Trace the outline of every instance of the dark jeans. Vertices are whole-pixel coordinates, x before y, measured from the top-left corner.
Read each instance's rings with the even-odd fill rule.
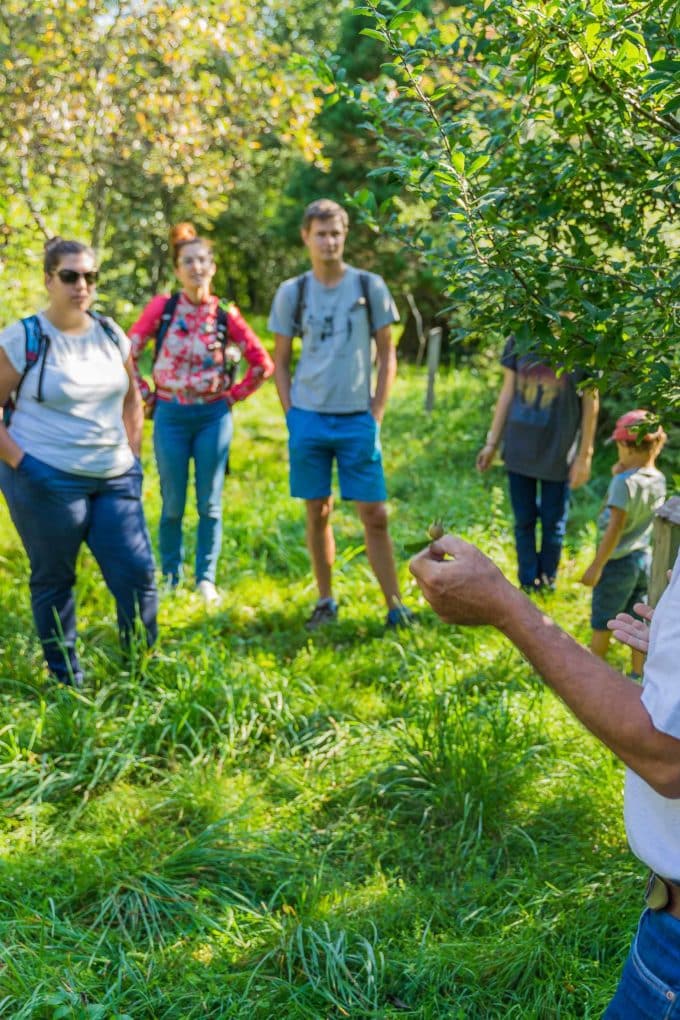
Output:
[[[122,641],[129,642],[137,615],[141,618],[149,645],[157,636],[157,595],[154,577],[154,562],[141,501],[142,470],[138,462],[121,476],[104,479],[74,475],[54,468],[26,453],[17,470],[0,463],[0,485],[30,562],[30,586],[33,615],[50,672],[63,683],[82,682],[82,671],[75,651],[76,633],[74,586],[77,555],[83,542],[89,546],[116,601],[118,621]]]
[[[229,405],[223,400],[207,404],[178,404],[158,400],[154,420],[154,444],[162,494],[162,507],[159,534],[162,573],[174,583],[179,580],[183,557],[182,524],[186,502],[190,459],[194,460],[197,511],[199,516],[195,558],[196,581],[207,580],[214,582],[222,537],[222,495],[226,467],[233,430],[233,422]]]
[[[668,913],[646,910],[643,914],[616,993],[604,1015],[604,1020],[669,1020],[680,1017],[680,922]]]
[[[515,537],[518,561],[518,572],[520,585],[533,585],[545,578],[552,582],[557,573],[567,522],[570,490],[568,482],[554,482],[537,479],[508,471],[510,499],[515,520]],[[536,527],[539,520],[541,525],[541,543],[537,546]]]

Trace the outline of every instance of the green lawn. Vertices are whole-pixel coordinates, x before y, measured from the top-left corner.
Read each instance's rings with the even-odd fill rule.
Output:
[[[1,521],[0,776],[0,1015],[15,1018],[328,1018],[332,1017],[507,1018],[599,1017],[614,987],[639,912],[643,870],[627,850],[622,821],[622,768],[565,711],[509,644],[492,631],[451,629],[438,622],[418,597],[401,557],[407,599],[420,613],[420,625],[410,633],[383,635],[384,612],[352,508],[337,510],[339,624],[310,636],[302,625],[315,597],[304,545],[303,509],[287,496],[284,425],[271,384],[236,411],[236,435],[225,499],[224,543],[218,582],[226,595],[223,607],[209,616],[189,588],[161,600],[161,639],[154,656],[130,668],[119,658],[111,600],[86,552],[79,573],[80,628],[87,685],[82,696],[46,683],[29,608],[26,562],[3,505]],[[512,534],[501,468],[481,478],[473,471],[474,453],[487,427],[498,378],[466,368],[441,377],[434,414],[423,414],[424,377],[406,369],[398,381],[383,432],[396,548],[420,537],[433,516],[482,545],[514,577]],[[593,548],[593,518],[607,482],[609,452],[599,453],[599,477],[575,498],[560,588],[544,605],[578,638],[588,638],[588,593],[575,583]],[[157,478],[147,441],[145,497],[154,535],[159,511]],[[190,550],[195,515],[188,513]],[[627,666],[622,649],[612,657]]]

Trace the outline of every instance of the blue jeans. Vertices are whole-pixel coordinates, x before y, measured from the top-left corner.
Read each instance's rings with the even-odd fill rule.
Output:
[[[639,926],[614,997],[604,1015],[603,1020],[676,1020],[680,1017],[680,921],[666,912],[645,910],[640,920]]]
[[[515,520],[515,537],[518,562],[518,572],[520,585],[532,585],[546,578],[551,581],[555,578],[559,563],[568,514],[570,489],[568,482],[555,482],[537,479],[508,471],[510,499]],[[539,520],[541,525],[541,544],[537,546],[536,528]],[[540,484],[540,499],[537,493]]]
[[[56,469],[26,453],[16,470],[0,463],[0,485],[30,562],[30,587],[33,616],[50,672],[61,682],[81,684],[82,672],[75,650],[76,622],[74,591],[76,559],[83,541],[89,546],[116,601],[119,630],[124,643],[129,641],[137,615],[141,618],[150,645],[156,638],[157,595],[154,578],[154,562],[141,501],[142,471],[139,462],[121,476],[103,479],[76,475]]]
[[[214,582],[222,537],[222,495],[225,473],[233,430],[233,421],[229,406],[225,400],[204,404],[179,404],[158,400],[154,418],[154,445],[160,480],[162,500],[159,540],[162,572],[173,584],[179,581],[183,557],[182,524],[186,502],[190,459],[194,459],[197,510],[199,517],[195,561],[196,581],[207,580]]]

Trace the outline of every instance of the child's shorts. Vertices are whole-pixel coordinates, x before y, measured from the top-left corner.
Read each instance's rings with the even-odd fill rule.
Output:
[[[606,563],[599,581],[592,591],[591,625],[594,630],[606,630],[608,621],[621,612],[632,614],[634,603],[646,601],[651,561],[651,556],[648,550],[638,550],[618,559],[610,560]]]

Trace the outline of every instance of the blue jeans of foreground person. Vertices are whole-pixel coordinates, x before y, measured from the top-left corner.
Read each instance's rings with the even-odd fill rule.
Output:
[[[195,561],[196,582],[203,580],[214,582],[222,537],[222,495],[226,467],[233,430],[233,420],[227,401],[221,400],[213,403],[185,405],[158,400],[154,420],[154,445],[161,486],[162,504],[159,538],[162,572],[174,585],[179,581],[183,556],[182,525],[186,502],[190,459],[194,459],[197,510],[199,517]]]
[[[555,482],[540,480],[508,471],[509,491],[515,523],[515,537],[518,562],[519,584],[531,586],[547,581],[552,584],[557,573],[567,522],[570,489],[568,482]],[[540,519],[541,527],[541,544],[537,547],[536,528]]]
[[[50,673],[62,683],[81,685],[83,674],[75,651],[76,623],[74,590],[76,560],[83,541],[89,546],[116,601],[118,622],[122,641],[128,643],[138,614],[141,619],[150,645],[156,640],[157,595],[154,578],[154,562],[141,501],[142,470],[138,461],[122,476],[104,479],[75,475],[53,468],[27,453],[16,470],[0,463],[0,485],[7,501],[11,516],[28,556],[31,568],[30,587],[33,615]]]
[[[613,999],[605,1013],[603,1020],[677,1020],[680,1016],[680,921],[667,912],[647,910],[642,915],[637,933],[623,971],[620,983]]]

